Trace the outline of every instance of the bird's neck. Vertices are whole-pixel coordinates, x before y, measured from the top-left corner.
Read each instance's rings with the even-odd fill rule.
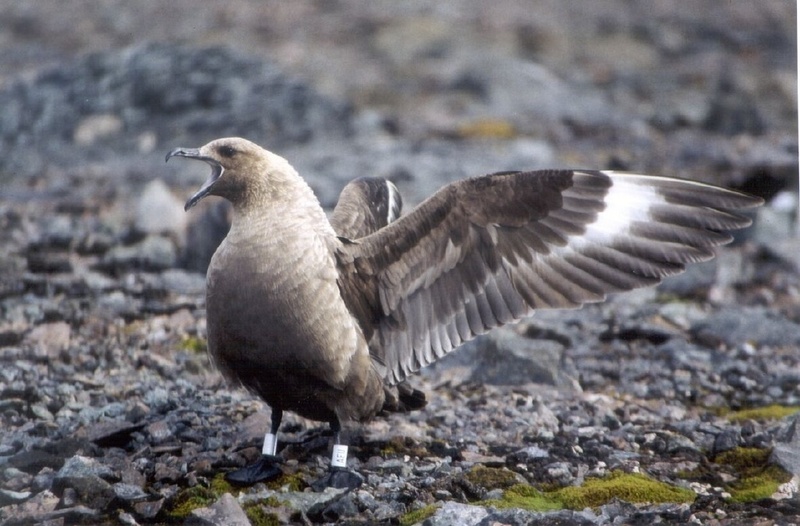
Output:
[[[228,235],[228,243],[263,247],[269,245],[279,247],[289,244],[328,243],[335,238],[335,234],[316,196],[304,180],[298,177],[261,188],[247,199],[234,204],[234,211],[231,229]]]

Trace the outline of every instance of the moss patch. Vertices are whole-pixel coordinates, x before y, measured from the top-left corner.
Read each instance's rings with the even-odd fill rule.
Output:
[[[199,485],[185,489],[178,493],[167,512],[168,516],[175,519],[181,519],[185,518],[195,509],[206,507],[214,503],[220,497],[226,493],[230,493],[235,496],[239,493],[239,490],[226,481],[223,473],[219,473],[212,479],[207,487]]]
[[[288,474],[284,473],[279,477],[273,480],[266,482],[265,485],[272,490],[279,490],[285,486],[287,487],[288,491],[293,491],[302,492],[307,486],[303,479],[297,475]]]
[[[598,507],[616,498],[632,503],[674,503],[691,502],[696,498],[693,491],[657,481],[643,474],[635,474],[616,471],[611,473],[608,477],[599,479],[591,478],[586,480],[583,486],[562,488],[549,495],[563,503],[565,507],[578,510],[588,507]]]
[[[778,466],[768,464],[771,450],[752,448],[737,448],[720,454],[714,460],[715,464],[731,466],[735,471],[738,479],[725,487],[731,495],[731,501],[743,503],[755,501],[769,497],[776,492],[780,485],[791,480],[792,476]]]
[[[209,488],[215,495],[220,496],[226,493],[229,493],[235,496],[239,494],[240,489],[234,486],[227,481],[224,473],[219,473],[210,480]]]
[[[387,457],[398,455],[408,455],[412,457],[417,457],[422,458],[428,455],[428,451],[426,447],[420,445],[420,444],[409,437],[393,437],[380,448],[380,453],[382,456]]]
[[[262,501],[252,501],[245,503],[242,507],[252,526],[277,526],[281,524],[281,520],[277,514],[267,511],[264,507],[273,507],[278,503],[272,499],[266,499]]]
[[[400,517],[399,522],[401,526],[411,526],[420,522],[434,515],[438,507],[432,504],[416,510],[414,510],[409,512]]]
[[[516,508],[534,511],[549,511],[563,509],[562,503],[539,491],[530,485],[524,484],[516,484],[505,491],[501,499],[491,499],[479,502],[481,505],[499,508]]]
[[[185,519],[195,509],[206,507],[214,503],[218,497],[210,488],[206,488],[199,485],[180,491],[166,512],[168,516],[173,519]]]
[[[769,420],[778,420],[794,414],[800,411],[800,407],[794,406],[783,406],[775,404],[764,407],[748,409],[732,412],[726,416],[731,421],[758,420],[758,421]]]
[[[490,490],[495,489],[503,489],[508,488],[518,483],[516,474],[509,470],[498,468],[492,468],[479,465],[466,473],[465,477],[470,483]]]
[[[458,127],[457,134],[463,138],[479,138],[502,139],[510,139],[515,137],[519,134],[511,122],[500,119],[479,119],[477,120],[465,123]]]
[[[207,342],[204,340],[197,337],[191,336],[185,336],[181,341],[179,345],[181,349],[192,352],[199,353],[203,353],[207,352]]]

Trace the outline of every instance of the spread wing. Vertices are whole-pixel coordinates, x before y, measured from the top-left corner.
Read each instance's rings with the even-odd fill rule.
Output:
[[[396,383],[470,339],[493,328],[532,314],[535,309],[577,307],[584,303],[602,301],[607,294],[650,285],[684,270],[685,264],[713,258],[712,248],[732,240],[727,231],[748,226],[751,220],[733,211],[758,205],[761,199],[701,183],[669,178],[611,172],[555,170],[551,171],[503,173],[455,182],[443,188],[405,216],[357,242],[343,244],[338,250],[343,296],[364,327],[374,359],[386,368],[386,382]]]
[[[377,231],[399,217],[402,209],[402,200],[398,190],[393,183],[383,178],[361,177],[348,183],[342,191],[337,204],[331,216],[330,222],[338,236],[352,240],[360,238]]]

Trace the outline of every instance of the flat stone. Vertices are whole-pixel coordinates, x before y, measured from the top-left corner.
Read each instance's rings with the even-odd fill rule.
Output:
[[[775,462],[787,471],[795,475],[800,475],[800,424],[798,424],[800,417],[795,416],[790,425],[787,434],[787,440],[779,442],[775,444],[770,458],[771,462]]]
[[[704,320],[694,324],[691,329],[693,336],[699,341],[710,346],[722,344],[733,347],[748,343],[755,345],[776,346],[795,346],[800,345],[800,325],[763,308],[751,307],[743,308],[725,308],[716,313],[710,315]]]
[[[104,509],[116,497],[114,489],[105,479],[114,479],[115,475],[111,468],[91,458],[76,455],[66,461],[64,465],[55,476],[53,483],[53,487],[56,494],[60,494],[69,489],[74,490],[79,501],[93,509]]]
[[[322,508],[349,490],[346,489],[326,488],[320,492],[293,492],[281,493],[272,495],[278,500],[290,507],[304,513],[308,513],[313,508],[322,506]]]
[[[24,342],[34,346],[40,356],[53,356],[69,347],[71,339],[71,328],[69,324],[65,322],[54,322],[52,323],[46,323],[35,326],[25,337]]]
[[[147,499],[149,496],[142,488],[133,484],[121,483],[117,483],[112,486],[117,498],[127,502],[133,502]]]
[[[469,505],[451,501],[446,503],[436,511],[434,515],[424,521],[425,526],[460,526],[477,524],[489,515],[488,509],[478,506]]]
[[[133,424],[124,420],[97,421],[88,431],[88,439],[101,447],[123,447],[130,442],[132,433],[139,431],[144,427],[144,424]]]
[[[0,507],[6,506],[10,504],[14,504],[26,501],[31,497],[31,491],[14,491],[2,488],[0,488]]]
[[[174,266],[177,260],[177,250],[172,241],[159,235],[150,235],[140,242],[129,246],[117,246],[108,251],[104,256],[99,267],[105,270],[115,272],[131,269],[138,269],[150,271],[166,270]]]
[[[183,203],[172,193],[167,185],[160,179],[154,179],[145,186],[137,202],[134,224],[137,229],[148,234],[154,234],[171,233],[177,235],[181,235],[186,226],[187,216],[183,209]]]
[[[250,526],[251,524],[247,516],[238,501],[229,493],[226,493],[209,507],[193,510],[184,523],[185,526]]]

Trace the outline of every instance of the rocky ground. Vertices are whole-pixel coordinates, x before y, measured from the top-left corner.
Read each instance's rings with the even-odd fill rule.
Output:
[[[800,523],[797,476],[800,471],[800,243],[797,230],[797,70],[795,5],[781,0],[726,3],[690,0],[562,2],[278,2],[61,2],[2,2],[0,43],[0,521],[4,524],[274,524],[278,523],[495,524]],[[289,158],[330,208],[344,182],[363,173],[390,177],[412,205],[451,179],[505,169],[568,166],[620,169],[689,177],[749,190],[768,200],[747,232],[715,259],[653,289],[627,294],[576,311],[539,313],[529,321],[472,342],[414,380],[431,399],[425,410],[348,428],[352,467],[366,478],[358,490],[314,492],[307,486],[327,469],[327,441],[317,424],[286,415],[285,475],[274,483],[246,488],[230,487],[220,474],[257,458],[270,411],[247,393],[226,386],[205,357],[204,267],[227,226],[226,207],[210,202],[186,215],[181,205],[207,174],[190,163],[163,165],[166,151],[233,134],[250,138]]]

